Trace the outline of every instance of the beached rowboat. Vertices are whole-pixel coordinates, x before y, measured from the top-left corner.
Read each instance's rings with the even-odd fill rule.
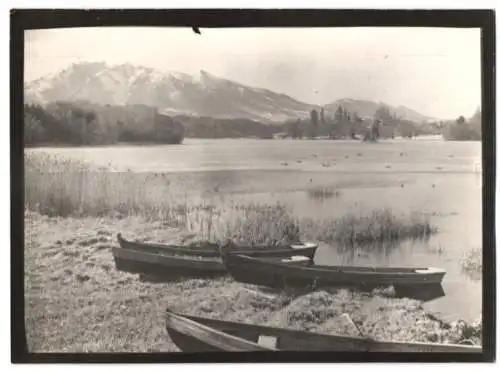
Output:
[[[215,352],[219,351],[246,352],[271,351],[311,351],[394,352],[429,352],[452,353],[480,353],[483,349],[478,346],[472,346],[445,344],[409,342],[396,342],[376,341],[368,338],[351,336],[331,335],[294,330],[218,320],[175,313],[167,309],[166,318],[166,326],[168,334],[177,347],[184,352]]]
[[[143,243],[128,241],[119,233],[116,238],[122,248],[137,251],[157,254],[176,255],[183,255],[201,257],[220,257],[221,253],[219,245],[211,243],[203,243],[199,246],[188,246],[169,244],[165,244]],[[299,255],[313,258],[319,245],[312,243],[304,243],[285,246],[257,245],[251,246],[234,245],[231,249],[231,254],[242,254],[254,257],[289,257],[293,255]]]
[[[304,257],[295,259],[260,258],[230,254],[225,257],[226,269],[233,278],[240,282],[277,288],[292,287],[309,287],[313,288],[324,287],[361,287],[365,288],[386,287],[392,285],[396,288],[416,288],[423,286],[440,284],[446,272],[442,269],[436,268],[379,267],[353,266],[327,266],[314,264],[313,260]]]
[[[223,259],[219,256],[214,255],[209,257],[201,255],[197,256],[194,250],[189,250],[182,254],[173,254],[166,250],[147,249],[132,249],[120,247],[113,247],[112,251],[115,264],[117,270],[135,274],[139,274],[149,278],[164,279],[173,279],[183,277],[204,277],[219,276],[227,274],[226,268]],[[291,256],[297,251],[294,249],[276,251],[274,254],[279,254],[283,257]],[[317,246],[307,248],[306,253],[313,257]],[[298,251],[304,251],[304,249],[298,249]]]
[[[207,277],[225,275],[226,273],[224,262],[219,258],[215,258],[165,255],[138,251],[116,247],[113,247],[112,252],[115,265],[117,270],[135,274],[140,274],[148,277],[160,279],[173,279],[185,277]]]

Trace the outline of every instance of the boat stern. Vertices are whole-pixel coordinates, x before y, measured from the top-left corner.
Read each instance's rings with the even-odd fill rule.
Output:
[[[441,283],[442,280],[446,273],[446,270],[441,268],[433,267],[428,267],[430,268],[422,269],[418,269],[414,271],[417,273],[426,276],[426,282],[433,283]]]

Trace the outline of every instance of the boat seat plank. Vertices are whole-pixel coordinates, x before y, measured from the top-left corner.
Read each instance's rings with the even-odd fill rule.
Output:
[[[259,335],[258,342],[257,342],[259,345],[271,348],[277,348],[277,344],[278,340],[277,337],[265,335]]]

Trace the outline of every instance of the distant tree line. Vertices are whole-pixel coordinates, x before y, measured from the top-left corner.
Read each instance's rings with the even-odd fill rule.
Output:
[[[45,106],[26,104],[24,108],[24,139],[26,145],[31,146],[48,144],[79,145],[113,144],[119,142],[143,142],[177,144],[183,141],[185,131],[183,125],[167,116],[159,114],[155,108],[142,105],[114,106],[107,105],[103,106],[81,101],[76,102],[54,102]]]
[[[24,107],[24,125],[25,145],[32,146],[47,144],[84,145],[112,144],[120,142],[164,143],[172,144],[181,143],[184,137],[207,138],[255,138],[270,139],[275,135],[297,138],[327,138],[331,139],[348,138],[370,141],[398,136],[411,138],[423,134],[442,134],[446,140],[481,140],[481,113],[479,109],[469,121],[463,117],[451,122],[417,123],[397,117],[386,106],[381,105],[372,117],[361,117],[355,112],[350,112],[341,106],[337,107],[333,115],[328,115],[323,108],[311,110],[309,117],[284,122],[280,124],[268,124],[253,120],[236,118],[226,119],[180,115],[172,117],[160,114],[155,108],[144,105],[115,106],[94,104],[87,101],[65,102],[59,101],[44,106],[27,104]]]
[[[460,141],[480,141],[482,137],[481,124],[481,111],[478,109],[474,115],[468,120],[463,116],[461,116],[454,121],[450,122],[443,122],[439,123],[442,130],[443,136],[445,140]]]
[[[284,124],[284,129],[291,138],[315,138],[320,137],[332,139],[346,138],[370,140],[376,140],[380,138],[389,138],[397,136],[407,137],[411,138],[420,134],[424,134],[423,128],[412,121],[400,118],[390,112],[388,107],[381,105],[372,118],[362,118],[355,112],[350,112],[339,104],[333,116],[329,117],[325,114],[324,108],[321,108],[319,112],[315,109],[311,110],[309,119],[302,119],[290,120]]]
[[[248,119],[233,118],[229,119],[206,117],[197,117],[184,115],[174,116],[175,120],[183,124],[186,129],[186,137],[203,138],[249,138],[247,137],[266,139],[273,139],[273,134],[280,131],[279,126],[275,126]]]

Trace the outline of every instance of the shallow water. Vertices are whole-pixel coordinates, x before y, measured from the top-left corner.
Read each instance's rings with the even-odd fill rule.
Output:
[[[447,142],[431,140],[392,140],[374,144],[346,141],[249,140],[209,140],[187,139],[182,146],[124,146],[89,148],[46,148],[28,150],[49,152],[106,166],[111,164],[116,171],[153,172],[182,172],[193,179],[191,191],[195,193],[218,188],[226,195],[238,201],[272,203],[278,200],[291,206],[297,216],[318,218],[341,216],[351,212],[369,213],[376,208],[390,208],[396,213],[420,212],[427,215],[440,231],[425,242],[404,242],[395,250],[369,254],[362,252],[343,254],[340,247],[322,246],[317,254],[316,261],[327,264],[344,263],[443,267],[448,271],[442,283],[446,296],[426,303],[430,310],[439,312],[449,319],[459,318],[472,320],[481,314],[481,282],[471,278],[461,270],[460,260],[467,251],[482,247],[482,213],[480,160],[482,145],[478,142]],[[311,197],[310,190],[316,188],[331,188],[340,192],[338,196],[327,198]]]

